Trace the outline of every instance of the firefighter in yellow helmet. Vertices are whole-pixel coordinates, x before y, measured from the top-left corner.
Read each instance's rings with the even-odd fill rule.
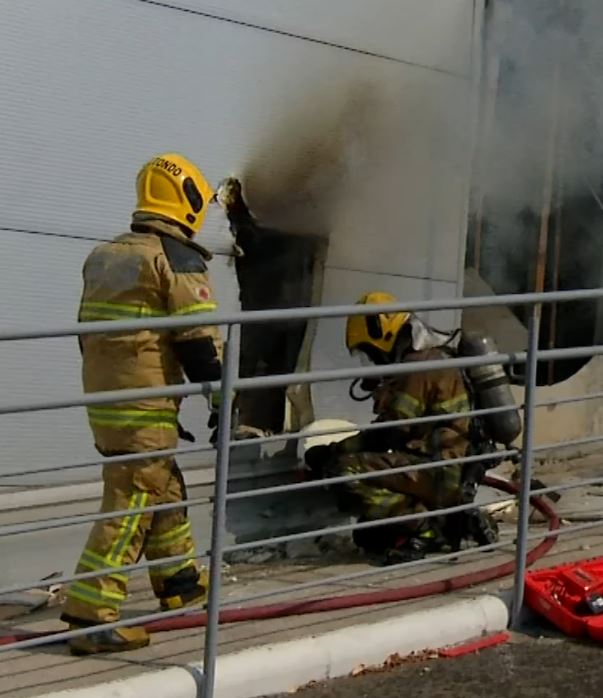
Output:
[[[141,170],[136,181],[137,203],[129,232],[94,248],[83,267],[84,286],[78,320],[91,321],[194,315],[217,309],[206,269],[211,254],[192,240],[200,230],[214,192],[199,169],[182,155],[171,153],[154,157]],[[143,555],[149,560],[179,556],[178,560],[149,568],[150,582],[163,610],[203,603],[207,593],[207,574],[197,568],[190,522],[185,507],[142,513],[138,509],[153,505],[180,502],[187,497],[182,474],[171,456],[104,465],[102,512],[136,510],[128,514],[95,522],[75,572],[82,573],[136,563]],[[183,383],[184,375],[194,383],[221,379],[222,342],[218,328],[211,326],[199,326],[168,332],[145,330],[80,336],[85,392],[152,387]],[[88,417],[98,451],[106,457],[176,448],[179,434],[179,398],[146,398],[124,403],[88,407]],[[146,646],[150,640],[144,628],[134,627],[106,630],[101,624],[116,621],[126,595],[127,573],[116,572],[71,583],[62,617],[73,628],[100,625],[96,633],[71,640],[71,652],[78,654],[127,650]],[[210,418],[210,426],[217,426],[215,411]]]
[[[315,477],[332,477],[388,470],[435,460],[459,458],[466,455],[469,444],[469,419],[462,418],[449,421],[365,431],[336,444],[315,447],[306,453],[306,461]],[[364,521],[372,521],[460,504],[462,465],[452,464],[448,466],[353,481],[335,487],[340,508]],[[452,337],[431,329],[413,314],[405,311],[388,314],[371,314],[348,317],[346,331],[346,344],[349,351],[377,365],[442,359],[451,355],[446,346]],[[364,387],[372,392],[375,421],[389,421],[417,418],[429,415],[469,411],[469,399],[461,372],[453,368],[423,371],[418,364],[417,371],[377,381],[364,381]],[[385,561],[391,563],[420,558],[432,550],[439,549],[442,542],[432,519],[426,519],[424,523],[412,522],[360,529],[353,533],[357,545],[371,553],[385,554]],[[391,294],[373,292],[364,295],[357,303],[369,306],[397,302]]]

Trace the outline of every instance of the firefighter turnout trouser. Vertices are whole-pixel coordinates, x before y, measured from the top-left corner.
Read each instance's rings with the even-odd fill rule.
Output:
[[[375,520],[411,514],[457,504],[460,496],[462,466],[455,464],[449,466],[392,474],[385,473],[379,477],[352,481],[338,486],[338,497],[343,507],[365,520]],[[426,462],[427,457],[420,457],[404,451],[382,453],[365,452],[342,455],[337,460],[336,471],[341,475],[350,475],[387,470]],[[421,521],[409,521],[406,525],[409,529],[419,528]]]
[[[149,568],[150,579],[154,593],[169,607],[169,599],[174,596],[190,594],[197,587],[199,577],[194,558],[195,552],[190,523],[185,507],[153,512],[135,511],[145,507],[167,503],[178,503],[187,497],[181,471],[172,459],[163,458],[105,465],[103,469],[104,487],[101,512],[132,510],[132,512],[95,522],[76,569],[76,574],[109,568],[116,568],[138,562],[143,555],[149,560],[186,555],[188,559]],[[120,607],[127,594],[128,573],[122,570],[96,577],[73,581],[69,588],[62,619],[69,622],[99,623],[116,621],[119,617]]]

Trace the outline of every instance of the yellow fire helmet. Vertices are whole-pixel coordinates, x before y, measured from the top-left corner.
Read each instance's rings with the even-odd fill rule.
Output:
[[[350,353],[367,347],[373,347],[387,354],[392,351],[397,337],[401,329],[411,319],[411,313],[407,312],[392,313],[364,316],[360,315],[348,317],[346,328],[346,346]],[[365,294],[358,300],[357,304],[375,305],[396,303],[397,299],[389,293],[376,291]]]
[[[165,153],[155,157],[143,166],[138,175],[136,183],[137,195],[136,213],[147,213],[156,214],[176,222],[189,229],[193,235],[199,232],[206,214],[207,208],[214,195],[214,191],[200,170],[189,160],[177,153]]]

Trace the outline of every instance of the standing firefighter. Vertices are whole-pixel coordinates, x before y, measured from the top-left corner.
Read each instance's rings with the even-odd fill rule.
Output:
[[[212,255],[191,240],[201,227],[214,192],[200,171],[180,154],[164,154],[149,161],[137,176],[137,205],[131,224],[131,231],[95,248],[83,265],[84,288],[78,320],[89,321],[192,315],[217,309],[208,279],[206,263]],[[181,471],[172,457],[154,458],[104,465],[102,511],[136,510],[131,513],[95,523],[77,567],[77,574],[136,563],[143,555],[149,560],[185,555],[190,557],[150,568],[150,581],[162,609],[174,609],[206,600],[208,575],[196,568],[190,522],[184,507],[155,512],[140,512],[140,508],[165,503],[178,503],[187,497]],[[217,327],[199,326],[170,332],[150,330],[80,336],[85,392],[152,387],[183,383],[183,373],[193,382],[214,381],[221,378],[222,343]],[[168,397],[88,407],[88,417],[98,451],[106,457],[176,448],[179,432],[178,414],[180,399]],[[62,617],[72,629],[116,621],[126,596],[127,574],[119,572],[72,582]],[[73,654],[121,651],[147,646],[150,639],[142,626],[99,631],[70,641]],[[216,416],[213,411],[209,426],[215,426]]]
[[[451,420],[365,431],[335,444],[314,447],[306,453],[306,462],[316,477],[332,477],[382,471],[439,460],[462,458],[468,453],[470,442],[470,419],[463,417]],[[453,506],[461,503],[463,494],[463,465],[454,463],[449,465],[352,481],[336,486],[339,508],[363,521],[372,521]],[[349,351],[377,365],[445,359],[453,354],[447,345],[452,338],[428,327],[410,312],[349,317],[346,330],[346,344]],[[410,419],[432,415],[462,413],[470,410],[470,401],[461,371],[449,367],[425,372],[418,363],[416,371],[378,381],[363,381],[364,387],[371,392],[377,422]],[[389,563],[419,558],[442,545],[441,532],[431,519],[360,529],[353,532],[356,543],[369,552],[383,554]],[[396,303],[396,299],[388,293],[372,292],[363,296],[358,302],[367,305]]]

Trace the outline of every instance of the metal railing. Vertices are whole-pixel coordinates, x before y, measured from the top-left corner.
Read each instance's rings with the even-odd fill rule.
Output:
[[[325,535],[450,514],[476,508],[474,503],[360,523],[337,525],[225,546],[226,507],[228,502],[294,491],[310,491],[315,488],[395,474],[491,459],[520,457],[521,465],[515,557],[512,621],[516,626],[522,608],[529,541],[591,529],[603,523],[596,521],[546,533],[528,534],[531,497],[588,485],[603,484],[603,477],[530,490],[534,454],[558,447],[588,445],[603,441],[603,435],[592,435],[569,442],[534,445],[535,416],[537,408],[603,398],[602,392],[536,402],[536,372],[538,361],[588,357],[603,354],[603,345],[543,350],[538,350],[541,306],[546,303],[603,299],[603,288],[565,292],[412,302],[372,307],[372,312],[423,311],[484,307],[530,305],[527,351],[421,362],[421,371],[443,368],[461,369],[491,364],[526,364],[523,437],[521,447],[490,454],[430,462],[378,471],[234,492],[228,492],[230,453],[250,442],[233,440],[231,418],[234,392],[356,378],[395,376],[418,370],[415,363],[359,368],[345,368],[249,378],[238,376],[239,354],[238,330],[242,324],[346,317],[367,313],[364,306],[317,307],[153,319],[81,323],[49,328],[20,328],[0,332],[0,341],[10,341],[153,329],[166,331],[198,325],[226,325],[222,383],[191,384],[80,395],[59,400],[46,398],[0,406],[0,414],[5,414],[132,401],[147,397],[186,396],[220,390],[222,395],[218,433],[210,549],[193,556],[197,559],[209,558],[209,592],[205,635],[203,697],[211,698],[214,690],[220,610],[225,605],[242,604],[277,594],[290,593],[431,563],[478,555],[487,550],[499,550],[510,545],[508,540],[403,564],[323,578],[257,594],[221,601],[221,573],[224,554]],[[164,511],[181,507],[180,502],[111,512],[51,518],[47,520],[0,526],[0,537],[15,535],[114,518],[140,512]],[[208,444],[65,464],[59,467],[1,472],[0,479],[55,470],[69,470],[214,450]],[[128,571],[139,570],[190,559],[191,554],[57,577],[52,583],[64,583]],[[436,423],[461,417],[482,416],[511,409],[495,408],[458,413],[358,425],[359,430],[378,430],[396,426]],[[0,646],[0,650],[28,648],[92,633],[95,627],[55,633],[50,637],[33,637]],[[190,613],[199,607],[143,615],[107,624],[106,628],[129,626]],[[341,426],[333,430],[287,433],[254,439],[253,444],[266,444],[342,432]],[[39,580],[18,583],[0,588],[0,595],[35,588]],[[187,508],[207,504],[207,497],[186,499]],[[515,494],[493,501],[515,501]]]

